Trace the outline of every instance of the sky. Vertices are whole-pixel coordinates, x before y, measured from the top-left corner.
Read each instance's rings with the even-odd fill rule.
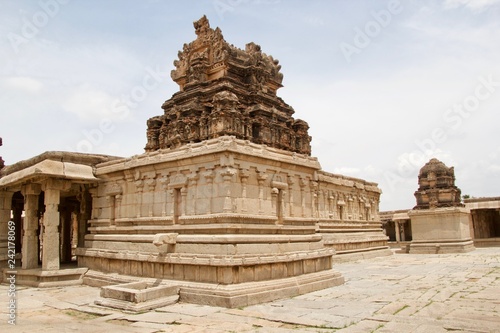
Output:
[[[308,121],[312,138],[312,156],[317,157],[323,170],[376,182],[382,190],[380,210],[410,209],[415,205],[418,171],[428,161],[434,157],[455,168],[456,184],[465,194],[475,197],[500,196],[500,0],[389,1],[265,0],[24,0],[0,0],[0,137],[4,138],[0,154],[8,165],[48,151],[60,150],[113,155],[127,157],[143,153],[146,142],[146,120],[162,113],[161,104],[179,90],[169,76],[182,45],[196,39],[192,22],[206,14],[212,27],[220,27],[226,41],[240,48],[253,41],[267,54],[280,61],[284,80],[278,95],[295,110],[294,117]]]

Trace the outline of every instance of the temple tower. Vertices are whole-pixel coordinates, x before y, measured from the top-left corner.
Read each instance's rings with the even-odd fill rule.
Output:
[[[441,253],[464,252],[473,251],[474,247],[470,232],[470,213],[461,202],[460,190],[455,184],[454,167],[448,167],[439,160],[433,158],[420,169],[418,180],[419,187],[415,194],[417,204],[409,213],[412,225],[412,241],[410,245],[410,253]]]

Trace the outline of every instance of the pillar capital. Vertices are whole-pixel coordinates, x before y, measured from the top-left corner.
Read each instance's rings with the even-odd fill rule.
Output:
[[[49,190],[68,191],[71,187],[71,182],[63,179],[49,178],[42,185],[42,190],[46,191]]]
[[[24,195],[22,196],[31,195],[39,195],[42,189],[41,190],[41,185],[36,183],[30,183],[32,184],[27,184],[22,186],[21,193]]]

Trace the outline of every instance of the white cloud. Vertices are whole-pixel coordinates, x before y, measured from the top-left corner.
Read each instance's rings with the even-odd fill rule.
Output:
[[[447,9],[451,9],[463,6],[475,12],[480,12],[485,10],[489,7],[494,5],[500,3],[500,0],[446,0],[444,4],[444,8]]]
[[[97,89],[89,84],[83,84],[69,89],[68,96],[62,103],[62,109],[76,115],[83,121],[98,121],[104,119],[110,119],[122,121],[129,120],[131,113],[127,111],[127,107],[117,98],[102,90]]]
[[[13,77],[8,77],[0,81],[4,89],[10,89],[17,92],[24,93],[39,93],[43,87],[43,83],[36,79],[30,77],[22,76],[15,76]]]

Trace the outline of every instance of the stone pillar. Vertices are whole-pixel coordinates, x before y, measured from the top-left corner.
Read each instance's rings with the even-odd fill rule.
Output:
[[[12,246],[9,246],[9,243],[16,244],[15,231],[13,235],[15,237],[10,237],[9,233],[8,222],[10,221],[12,206],[12,197],[15,192],[7,191],[0,191],[0,263],[7,259],[8,249],[12,249]],[[8,266],[2,264],[1,269]],[[0,281],[3,279],[0,275]]]
[[[58,270],[60,267],[60,253],[59,232],[58,228],[60,223],[60,215],[59,211],[60,195],[61,190],[69,189],[66,185],[71,185],[61,180],[49,179],[43,186],[45,201],[44,226],[42,261],[42,270]]]
[[[79,193],[78,198],[80,204],[79,208],[80,210],[78,216],[78,247],[84,247],[85,237],[87,233],[88,229],[87,222],[91,219],[92,207],[92,198],[90,193],[86,188],[82,188],[81,192]]]
[[[16,195],[14,193],[12,204],[13,215],[13,219],[15,223],[16,229],[16,240],[15,238],[16,246],[16,254],[22,252],[22,237],[23,233],[22,228],[22,216],[24,204],[24,199],[20,200],[15,200]]]
[[[395,234],[396,240],[399,244],[400,240],[401,242],[400,237],[400,231],[399,224],[398,220],[396,220],[394,221],[395,229]]]
[[[23,225],[23,231],[24,231],[22,247],[22,268],[27,269],[38,268],[38,259],[39,249],[37,236],[37,232],[39,225],[38,209],[39,197],[41,190],[40,184],[30,184],[23,187],[22,191],[24,198],[24,207],[25,215]]]

